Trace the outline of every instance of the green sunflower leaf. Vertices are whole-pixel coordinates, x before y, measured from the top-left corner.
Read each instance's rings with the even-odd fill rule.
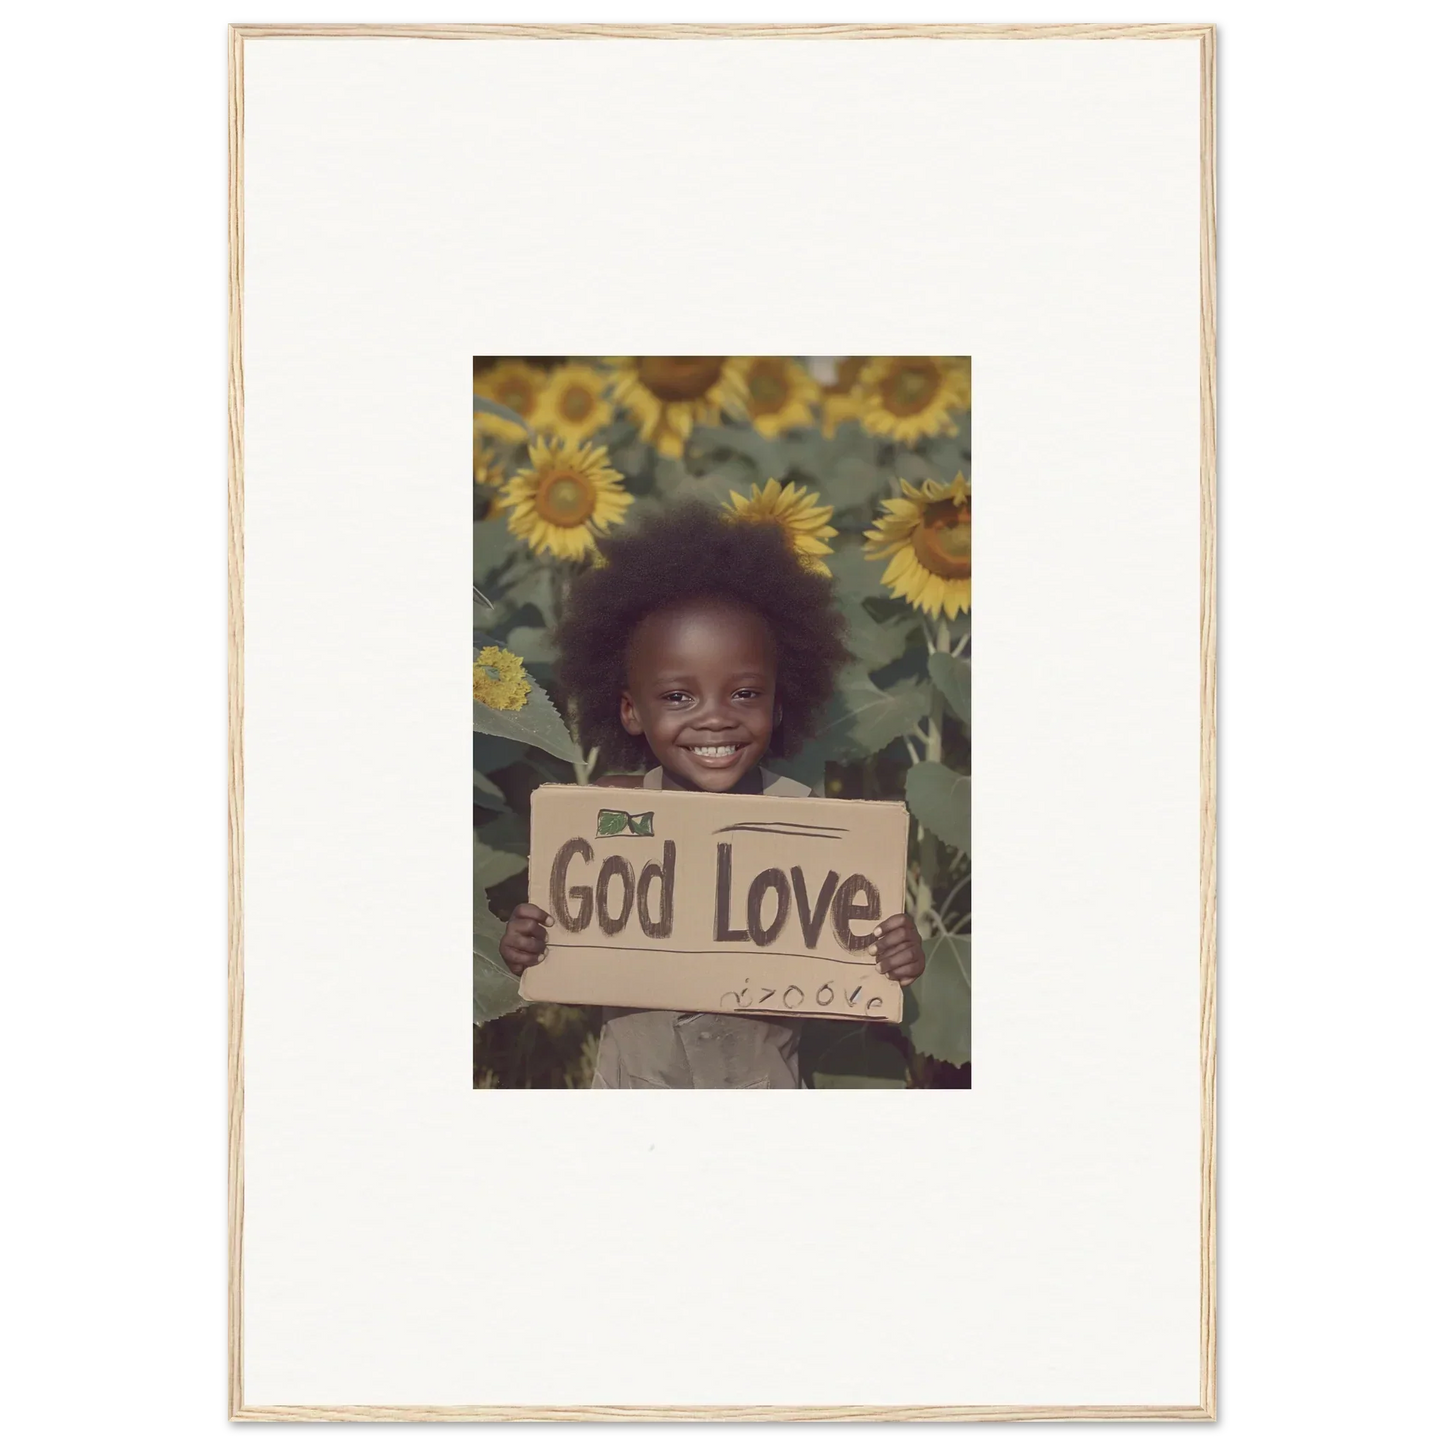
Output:
[[[851,595],[856,598],[887,595],[889,590],[882,581],[887,560],[866,558],[862,546],[845,538],[839,538],[832,542],[835,552],[824,559],[835,579],[839,598]]]
[[[527,857],[495,849],[474,835],[473,874],[474,906],[477,898],[484,895],[486,890],[522,871],[527,865]]]
[[[513,763],[526,754],[526,746],[520,742],[491,736],[473,731],[473,758],[474,772],[492,774]]]
[[[879,688],[863,669],[853,668],[844,674],[830,704],[822,726],[808,746],[825,759],[854,760],[876,753],[917,724],[927,710],[930,692],[926,685],[909,683],[889,692]]]
[[[480,1025],[514,1011],[523,1006],[516,978],[501,960],[499,945],[504,926],[490,911],[482,900],[481,908],[474,908],[473,979],[474,1023]]]
[[[913,451],[900,449],[893,460],[892,469],[898,476],[916,485],[927,479],[938,481],[952,480],[951,476],[945,479],[937,475],[939,469],[935,463]]]
[[[513,811],[492,817],[475,828],[475,836],[490,848],[506,853],[525,856],[529,848],[529,823]]]
[[[944,842],[966,853],[970,849],[971,779],[938,762],[922,761],[910,767],[905,784],[905,797],[909,810],[927,829]]]
[[[821,1089],[856,1088],[904,1088],[906,1081],[906,1061],[895,1032],[878,1025],[857,1024],[851,1021],[809,1020],[804,1022],[800,1053],[810,1087]]]
[[[499,517],[473,523],[473,570],[474,584],[482,587],[492,575],[517,549],[520,541],[509,532],[505,519]]]
[[[479,771],[474,766],[474,806],[480,806],[494,812],[510,812],[511,810],[500,788],[486,773]]]
[[[962,435],[953,437],[937,437],[929,439],[924,445],[927,457],[933,468],[932,475],[940,482],[951,483],[961,470],[966,478],[970,475],[969,446],[967,435],[967,416],[954,413],[955,423],[963,421]]]
[[[618,432],[619,439],[609,444],[609,456],[614,467],[623,473],[624,478],[634,480],[648,474],[652,461],[651,449],[638,436],[635,429],[625,424]],[[605,436],[601,439],[606,442]]]
[[[534,606],[548,625],[555,621],[554,606],[556,589],[549,564],[539,560],[533,560],[508,574],[506,587],[501,598],[493,597],[493,601],[514,611],[529,605]]]
[[[811,742],[790,758],[769,758],[766,763],[768,770],[802,783],[818,796],[824,796],[826,758]]]
[[[917,615],[907,615],[880,622],[872,616],[859,597],[846,593],[838,596],[838,605],[848,624],[847,644],[862,670],[872,673],[896,661],[906,651],[917,624]]]
[[[556,650],[547,629],[528,626],[514,627],[508,634],[506,647],[523,658],[528,663],[549,663],[555,660]]]
[[[526,674],[531,685],[526,701],[519,710],[498,709],[474,700],[474,731],[526,743],[569,762],[577,761],[581,756],[563,720],[543,688],[530,674]]]
[[[923,941],[925,972],[904,991],[903,1031],[917,1052],[959,1066],[971,1062],[971,936],[936,935]]]
[[[966,727],[971,724],[971,662],[944,652],[933,652],[929,658],[929,674],[950,708]]]
[[[749,427],[739,426],[695,427],[687,443],[688,457],[707,458],[738,456],[747,458],[757,470],[760,482],[765,482],[768,477],[781,478],[788,468],[784,443],[779,439],[769,439]]]
[[[827,468],[821,500],[841,510],[861,505],[883,492],[886,484],[885,474],[873,461],[859,456],[845,456]]]

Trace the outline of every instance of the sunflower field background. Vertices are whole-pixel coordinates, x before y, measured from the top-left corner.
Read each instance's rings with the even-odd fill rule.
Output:
[[[550,631],[573,578],[591,562],[595,537],[643,512],[685,497],[707,500],[747,524],[780,526],[805,562],[833,576],[855,660],[842,678],[821,731],[797,756],[767,764],[831,796],[904,800],[912,815],[907,903],[924,939],[927,971],[908,991],[902,1026],[805,1020],[801,1060],[809,1087],[969,1087],[971,1083],[971,463],[971,362],[967,357],[479,357],[473,359],[474,585],[474,1087],[589,1087],[601,1010],[523,1002],[496,948],[511,908],[525,899],[530,794],[542,782],[590,782],[597,759],[582,753],[554,703]]]

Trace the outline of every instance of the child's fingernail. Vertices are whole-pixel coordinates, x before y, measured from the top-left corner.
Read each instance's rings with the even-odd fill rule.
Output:
[[[554,920],[550,914],[544,916],[545,924],[549,927],[554,926]]]
[[[869,944],[867,950],[872,955],[876,955],[877,949],[875,944]]]
[[[876,926],[873,932],[874,936],[881,936],[882,932],[882,928],[881,924]]]

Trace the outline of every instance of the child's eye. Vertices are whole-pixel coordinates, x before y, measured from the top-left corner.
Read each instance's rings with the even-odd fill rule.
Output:
[[[667,702],[674,702],[681,703],[689,700],[689,695],[683,692],[671,692],[663,695],[663,700]]]
[[[744,700],[751,700],[756,698],[761,695],[759,690],[751,689],[740,689],[733,695],[737,698]]]

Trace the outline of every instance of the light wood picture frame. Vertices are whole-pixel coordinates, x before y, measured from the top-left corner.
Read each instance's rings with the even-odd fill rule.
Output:
[[[1216,802],[1216,399],[1215,30],[1212,25],[820,25],[814,26],[616,25],[234,25],[229,32],[230,253],[229,288],[229,962],[228,1103],[229,1211],[229,1414],[235,1420],[395,1421],[854,1420],[860,1421],[1211,1420],[1216,1418]],[[246,1347],[247,1152],[246,1067],[247,1029],[246,964],[246,501],[247,57],[256,47],[303,39],[360,44],[372,39],[447,45],[562,41],[609,42],[788,40],[809,45],[927,41],[936,43],[1086,41],[1099,44],[1180,46],[1197,58],[1198,90],[1199,516],[1198,635],[1198,1111],[1198,1396],[1168,1404],[1011,1404],[1007,1399],[985,1404],[650,1404],[645,1401],[587,1404],[394,1404],[281,1403],[255,1397],[247,1388]]]

